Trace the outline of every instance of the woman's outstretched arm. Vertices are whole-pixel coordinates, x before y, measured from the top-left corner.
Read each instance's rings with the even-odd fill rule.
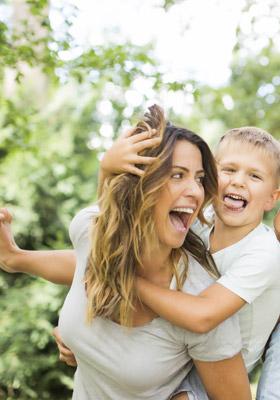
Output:
[[[5,208],[0,208],[0,267],[5,271],[11,273],[21,272],[41,277],[51,282],[60,284],[71,285],[74,274],[76,262],[76,259],[74,250],[43,250],[33,251],[20,249],[15,242],[11,227],[12,221],[12,217],[9,211]]]

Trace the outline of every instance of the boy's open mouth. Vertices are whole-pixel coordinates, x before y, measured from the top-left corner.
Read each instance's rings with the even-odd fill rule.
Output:
[[[243,210],[247,206],[248,202],[246,198],[238,194],[230,193],[228,193],[223,197],[224,203],[226,207],[233,211],[239,211]]]
[[[189,222],[191,217],[194,212],[194,209],[190,207],[179,207],[172,209],[169,213],[170,219],[172,224],[175,228],[177,230],[181,232],[185,232],[188,230],[189,226]]]

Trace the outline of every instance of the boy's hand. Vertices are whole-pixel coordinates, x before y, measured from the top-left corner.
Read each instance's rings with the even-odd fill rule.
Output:
[[[279,241],[280,241],[280,210],[279,210],[274,219],[274,223],[275,233]]]
[[[0,267],[7,272],[12,273],[17,272],[12,266],[12,260],[14,255],[20,250],[15,241],[11,229],[12,216],[7,208],[0,208]]]
[[[116,174],[126,172],[140,176],[145,172],[134,165],[139,164],[147,165],[152,163],[155,159],[154,157],[149,157],[139,156],[138,153],[145,149],[158,145],[161,141],[161,138],[157,136],[157,131],[153,129],[151,133],[147,131],[136,135],[131,134],[135,131],[132,129],[122,135],[115,141],[110,149],[105,153],[101,163],[101,167],[105,175]]]
[[[53,331],[53,335],[56,341],[56,343],[58,347],[59,353],[59,357],[60,361],[64,362],[68,365],[74,367],[78,366],[74,355],[70,349],[64,344],[58,330],[58,327],[55,327]]]

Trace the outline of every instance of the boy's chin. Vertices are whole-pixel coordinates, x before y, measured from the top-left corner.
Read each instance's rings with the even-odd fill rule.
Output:
[[[246,217],[244,214],[244,211],[240,212],[228,212],[216,210],[216,214],[218,219],[219,219],[225,224],[229,226],[235,227],[242,226],[245,221]]]

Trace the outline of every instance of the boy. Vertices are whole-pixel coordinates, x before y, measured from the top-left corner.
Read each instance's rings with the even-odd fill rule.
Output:
[[[175,324],[190,330],[203,333],[212,329],[235,312],[239,311],[240,326],[243,345],[243,356],[248,372],[252,370],[262,355],[266,342],[278,318],[280,310],[280,247],[273,232],[261,223],[264,212],[272,209],[279,196],[280,157],[279,144],[272,136],[257,128],[247,127],[231,130],[224,135],[219,144],[216,156],[219,176],[219,194],[214,203],[215,214],[212,228],[197,226],[193,228],[204,241],[211,253],[222,276],[216,283],[208,288],[197,297],[157,287],[142,279],[138,279],[138,289],[142,301],[158,314]]]

